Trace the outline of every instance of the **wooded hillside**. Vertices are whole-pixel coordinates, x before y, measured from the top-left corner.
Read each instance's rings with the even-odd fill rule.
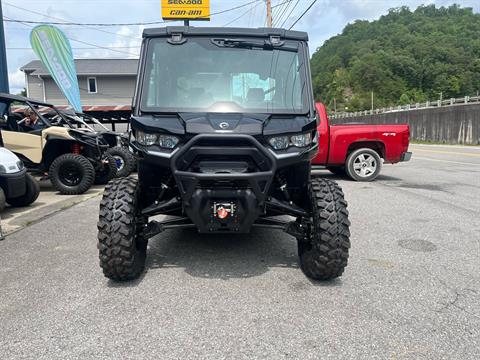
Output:
[[[375,21],[360,21],[347,25],[341,34],[328,40],[312,55],[312,69],[315,97],[332,107],[335,98],[338,111],[348,107],[348,111],[371,109],[371,92],[374,92],[374,108],[431,100],[477,94],[480,89],[480,14],[476,13],[470,8],[463,8],[457,5],[437,8],[433,5],[419,7],[413,11],[406,7],[391,9],[388,14]]]

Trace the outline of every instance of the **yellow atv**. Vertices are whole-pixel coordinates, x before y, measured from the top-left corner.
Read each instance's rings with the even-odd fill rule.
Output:
[[[116,175],[116,166],[114,158],[105,153],[110,146],[97,135],[80,130],[67,128],[62,126],[62,122],[68,121],[59,113],[57,123],[51,123],[43,114],[53,111],[58,111],[51,105],[20,96],[0,93],[0,144],[13,152],[23,161],[30,172],[43,175],[47,173],[53,185],[60,193],[71,195],[84,193],[94,184],[105,184]]]

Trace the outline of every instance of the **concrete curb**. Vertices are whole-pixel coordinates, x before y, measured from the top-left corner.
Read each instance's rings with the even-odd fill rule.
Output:
[[[26,208],[24,209],[27,211],[12,215],[8,220],[0,220],[0,240],[29,226],[45,219],[61,211],[91,199],[97,197],[103,193],[103,188],[101,189],[92,189],[87,194],[75,196],[36,208],[31,209]]]

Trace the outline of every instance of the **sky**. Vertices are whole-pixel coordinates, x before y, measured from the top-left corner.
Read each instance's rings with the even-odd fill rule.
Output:
[[[161,14],[160,0],[1,0],[4,18],[20,20],[89,23],[139,23],[157,21],[162,21]],[[419,5],[435,4],[439,6],[447,6],[456,3],[465,7],[472,7],[476,12],[480,12],[480,0],[324,0],[318,0],[309,12],[295,25],[294,30],[308,31],[310,38],[310,49],[312,54],[327,39],[340,33],[346,25],[358,19],[365,20],[374,20],[387,13],[390,8],[405,6],[415,9]],[[144,26],[120,26],[106,27],[84,26],[59,26],[70,39],[75,58],[137,58]],[[29,45],[29,34],[33,25],[17,23],[5,22],[5,28],[10,89],[10,93],[18,93],[25,85],[25,76],[18,68],[37,58]],[[211,21],[192,22],[191,25],[202,26],[261,27],[265,25],[266,8],[264,0],[258,0],[249,5],[211,17]],[[280,0],[272,0],[274,26],[290,27],[313,1],[310,0]],[[211,13],[223,11],[252,2],[252,0],[211,0]],[[147,26],[150,27],[166,26],[164,24]],[[171,25],[180,25],[180,22],[172,22]]]

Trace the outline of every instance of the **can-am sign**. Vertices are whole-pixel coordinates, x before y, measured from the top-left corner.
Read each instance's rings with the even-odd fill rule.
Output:
[[[208,20],[210,19],[210,0],[162,0],[162,18],[166,20],[170,20],[174,19],[179,20],[185,19]]]

